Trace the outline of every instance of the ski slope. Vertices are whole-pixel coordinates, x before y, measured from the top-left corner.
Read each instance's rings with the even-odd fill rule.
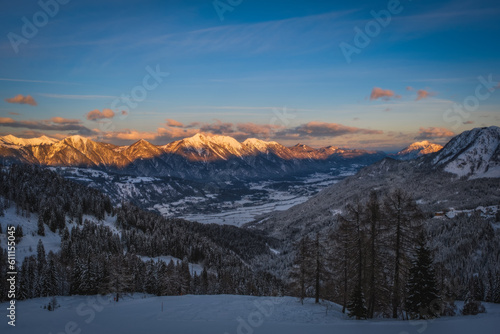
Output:
[[[7,303],[0,304],[3,313],[0,325],[0,333],[16,333],[20,334],[45,333],[51,334],[70,333],[85,333],[100,334],[119,333],[214,334],[254,333],[259,334],[310,334],[335,333],[406,334],[417,333],[434,334],[451,333],[456,334],[467,333],[496,334],[500,325],[500,304],[485,304],[488,313],[475,316],[461,316],[441,318],[430,321],[372,320],[357,321],[348,318],[340,312],[340,306],[332,303],[314,304],[314,300],[308,300],[302,305],[294,297],[261,297],[228,295],[200,296],[189,295],[185,296],[153,297],[135,294],[124,298],[119,302],[114,302],[111,297],[80,296],[58,297],[58,301],[61,306],[52,313],[42,308],[48,303],[49,297],[16,302],[17,319],[15,328],[7,324],[6,311]]]

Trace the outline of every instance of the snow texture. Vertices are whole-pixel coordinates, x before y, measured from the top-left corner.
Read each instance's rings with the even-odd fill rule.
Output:
[[[500,305],[485,303],[487,313],[474,316],[445,317],[429,321],[407,321],[380,319],[360,321],[349,319],[339,311],[341,306],[331,303],[314,304],[314,300],[306,299],[303,306],[295,297],[262,297],[226,295],[198,296],[188,295],[182,296],[155,297],[140,295],[126,297],[118,302],[114,302],[111,296],[80,296],[58,297],[59,308],[52,312],[42,309],[49,302],[49,298],[40,298],[16,303],[16,328],[9,326],[6,317],[0,324],[0,332],[24,334],[41,333],[64,333],[68,332],[102,334],[116,333],[125,334],[132,333],[213,334],[253,333],[264,334],[277,334],[366,333],[375,334],[398,333],[415,333],[434,334],[451,333],[455,334],[468,333],[497,333],[500,322]],[[0,309],[5,310],[8,303],[2,303]]]

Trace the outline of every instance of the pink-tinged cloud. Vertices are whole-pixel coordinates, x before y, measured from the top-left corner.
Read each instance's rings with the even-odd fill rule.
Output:
[[[273,125],[269,124],[263,125],[257,124],[250,122],[246,122],[248,123],[238,123],[236,126],[238,131],[245,133],[250,136],[263,136],[267,137],[272,135],[275,132],[280,129],[282,129],[285,127],[278,125]]]
[[[0,125],[4,124],[8,124],[15,123],[15,120],[11,118],[7,117],[0,117]]]
[[[127,129],[121,130],[123,131],[108,132],[103,135],[106,139],[114,139],[125,140],[136,141],[141,139],[148,140],[155,140],[158,134],[157,133],[149,132],[140,132],[135,130]]]
[[[14,112],[8,112],[9,115],[22,115],[20,113]]]
[[[110,119],[114,117],[115,115],[115,113],[110,109],[105,108],[102,112],[97,109],[91,111],[86,115],[87,119],[88,120],[97,121],[103,119]]]
[[[184,124],[178,121],[171,119],[166,119],[167,123],[167,126],[176,127],[182,127],[180,128],[184,127]]]
[[[430,92],[426,90],[420,89],[417,92],[417,94],[416,101],[430,97],[435,95],[435,93],[434,92]]]
[[[398,98],[401,96],[397,95],[397,97],[394,92],[394,91],[387,89],[383,89],[378,87],[374,87],[372,90],[370,97],[370,100],[376,100],[380,98],[384,100],[388,100],[391,98]]]
[[[78,123],[71,122],[67,123],[54,122],[54,119],[42,120],[29,120],[17,121],[11,118],[5,117],[0,117],[0,125],[6,127],[17,128],[21,128],[33,130],[58,131],[76,131],[76,134],[85,135],[85,136],[94,134],[95,133],[91,130]],[[66,119],[58,119],[56,116],[56,121],[62,121]]]
[[[76,119],[69,119],[61,117],[53,117],[49,120],[53,123],[60,124],[80,124],[81,122],[80,120]]]
[[[466,121],[462,123],[465,125],[473,124],[476,122],[472,121],[468,120],[470,121]]]
[[[435,127],[424,128],[420,127],[417,137],[414,138],[418,140],[431,139],[448,138],[452,137],[456,134],[455,133],[445,128]]]
[[[27,104],[32,106],[36,106],[38,104],[37,103],[33,98],[33,97],[29,95],[25,96],[21,95],[23,94],[19,94],[14,97],[10,98],[6,98],[5,101],[9,103],[22,104]]]
[[[336,137],[349,134],[369,134],[373,135],[378,134],[383,134],[383,131],[377,130],[366,129],[346,126],[341,124],[312,121],[294,128],[288,129],[279,133],[279,134],[283,135],[291,135],[297,137],[301,136],[314,137]]]
[[[408,91],[412,91],[414,88],[410,86],[407,86],[406,89]]]
[[[202,132],[216,134],[222,135],[226,135],[230,134],[234,132],[234,123],[224,122],[217,120],[213,123],[206,123],[201,125],[200,130]]]
[[[122,113],[120,114],[124,116],[128,115],[128,112],[124,110],[123,110],[119,113]]]
[[[184,138],[193,136],[199,132],[201,132],[197,129],[185,129],[177,127],[168,127],[166,128],[158,128],[157,130],[159,138],[160,137],[171,140]]]

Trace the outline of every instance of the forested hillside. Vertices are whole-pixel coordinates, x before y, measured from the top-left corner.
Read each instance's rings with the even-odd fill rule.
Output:
[[[112,207],[109,198],[95,190],[67,180],[55,173],[35,166],[13,165],[8,168],[3,168],[0,173],[0,221],[4,229],[10,223],[1,217],[10,209],[15,208],[16,214],[26,218],[35,216],[37,223],[36,234],[42,239],[46,231],[55,232],[61,237],[60,251],[46,253],[42,240],[35,245],[36,255],[25,257],[18,269],[18,286],[22,299],[50,295],[113,293],[119,295],[129,292],[146,292],[161,295],[173,295],[191,293],[211,294],[216,293],[262,295],[275,295],[283,292],[283,287],[279,280],[267,273],[255,271],[246,261],[255,256],[265,253],[271,254],[269,246],[277,241],[253,232],[225,226],[211,226],[175,219],[165,219],[154,213],[146,212],[126,202],[118,207]],[[6,297],[6,245],[1,244],[2,260],[0,290],[2,298]],[[143,260],[160,256],[178,257],[181,261],[166,263],[161,260]],[[203,268],[202,273],[190,272],[188,263],[199,263]],[[106,220],[114,221],[113,228],[102,223]],[[17,241],[22,240],[22,226],[20,226]]]

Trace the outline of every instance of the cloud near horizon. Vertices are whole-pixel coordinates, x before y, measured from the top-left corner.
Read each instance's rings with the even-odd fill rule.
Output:
[[[455,133],[445,128],[434,127],[424,128],[421,127],[419,130],[418,135],[414,138],[418,140],[433,139],[446,139],[455,136]]]
[[[116,115],[115,114],[111,109],[105,108],[102,112],[97,109],[88,112],[86,116],[87,120],[96,121],[103,119],[110,119],[114,117]]]
[[[81,121],[77,119],[69,119],[61,117],[53,117],[50,119],[53,123],[60,124],[81,124]]]
[[[6,98],[5,101],[9,103],[18,104],[27,104],[33,106],[37,106],[37,103],[32,96],[29,95],[25,96],[21,95],[23,94],[19,94],[14,97],[10,98]]]
[[[300,125],[294,128],[284,130],[278,134],[278,136],[283,135],[290,135],[293,137],[337,137],[350,134],[383,134],[384,131],[359,128],[355,127],[351,127],[336,123],[332,123],[313,121],[305,124]]]
[[[166,119],[167,123],[167,126],[176,127],[184,127],[184,124],[178,121],[171,119]]]
[[[54,117],[48,120],[32,120],[18,121],[13,119],[9,117],[0,117],[0,126],[10,127],[15,128],[23,128],[33,130],[56,131],[77,131],[73,134],[78,134],[88,136],[95,134],[95,132],[82,125],[80,121],[72,119],[67,119],[60,117]]]
[[[417,101],[436,95],[436,93],[427,91],[428,90],[420,89],[417,92],[416,102]]]
[[[117,131],[102,133],[101,136],[107,139],[130,140],[137,140],[144,139],[154,141],[161,144],[165,144],[170,141],[178,140],[189,137],[201,132],[210,135],[219,135],[230,136],[241,142],[248,138],[256,137],[265,140],[292,140],[320,138],[333,138],[351,134],[372,135],[383,134],[384,131],[345,126],[341,124],[321,122],[310,122],[291,128],[286,128],[283,126],[268,124],[258,124],[250,122],[242,123],[236,123],[224,122],[217,120],[211,123],[205,123],[195,122],[188,124],[184,124],[178,121],[171,119],[167,119],[164,127],[158,128],[156,132],[140,132],[128,129]]]

